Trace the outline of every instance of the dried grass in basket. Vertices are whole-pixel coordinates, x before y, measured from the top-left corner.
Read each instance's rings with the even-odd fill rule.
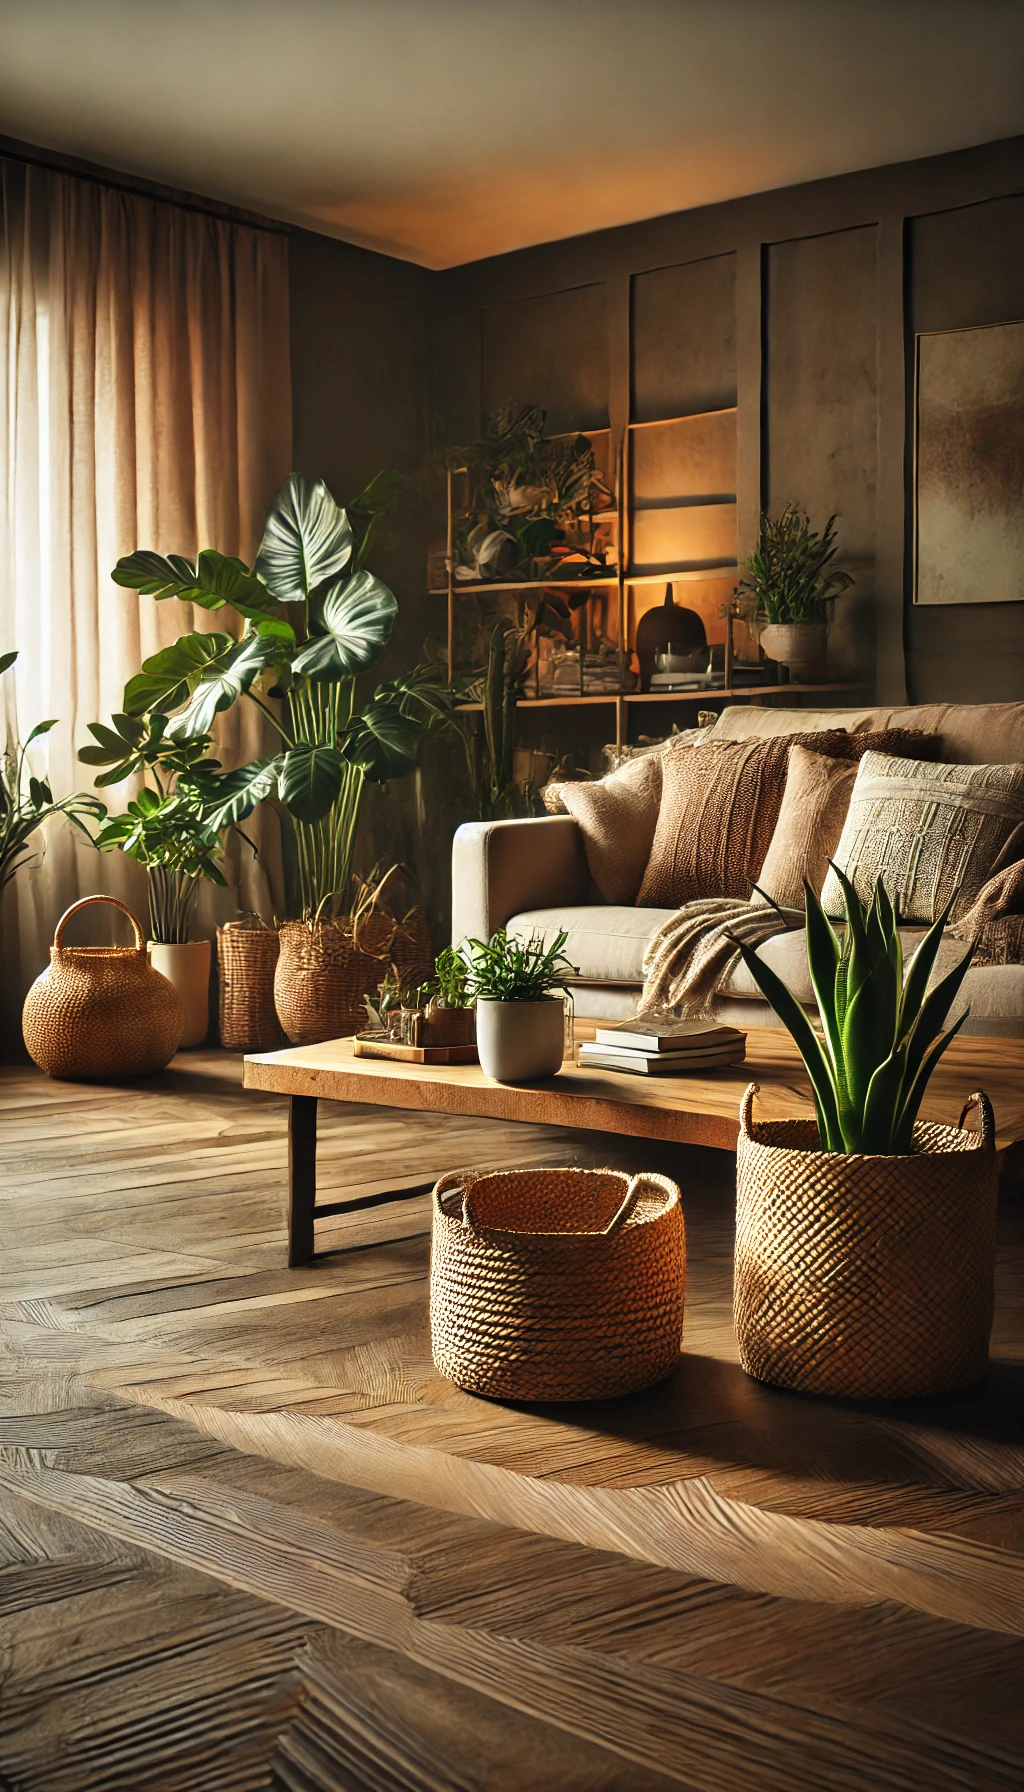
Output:
[[[664,1176],[569,1168],[542,1168],[499,1172],[455,1171],[440,1177],[433,1193],[430,1312],[433,1359],[440,1372],[468,1391],[504,1401],[566,1401],[608,1398],[645,1388],[667,1375],[678,1362],[683,1322],[685,1274],[685,1232],[678,1187]]]
[[[752,1119],[753,1084],[743,1097],[738,1148],[734,1312],[741,1362],[749,1374],[763,1381],[802,1391],[862,1398],[899,1398],[963,1389],[984,1374],[993,1309],[997,1179],[992,1108],[984,1094],[973,1095],[956,1127],[919,1122],[914,1129],[914,1154],[893,1157],[822,1152],[814,1121]],[[963,1123],[972,1105],[980,1109],[981,1131],[966,1130]]]
[[[219,1031],[221,1045],[226,1049],[254,1052],[272,1051],[283,1048],[287,1042],[277,1017],[274,1001],[274,978],[280,947],[277,929],[243,923],[230,923],[217,929],[219,988]]]

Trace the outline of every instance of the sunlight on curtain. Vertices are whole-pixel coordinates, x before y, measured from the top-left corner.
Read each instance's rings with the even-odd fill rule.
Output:
[[[190,555],[210,545],[252,562],[267,502],[290,469],[291,437],[287,237],[3,159],[0,176],[0,650],[19,649],[17,667],[0,682],[0,726],[24,733],[43,716],[60,718],[32,767],[51,778],[55,795],[91,787],[91,772],[74,758],[90,723],[119,710],[124,685],[146,656],[191,629],[223,626],[217,615],[173,601],[140,600],[112,584],[109,572],[118,558],[138,546]],[[20,872],[4,908],[5,983],[22,989],[45,963],[56,918],[77,895],[103,888],[146,912],[143,874],[119,855],[99,855],[62,820],[50,826],[39,861]],[[242,906],[272,913],[278,887],[279,845],[272,816],[260,822],[261,863],[236,839],[227,847],[231,894],[204,889],[197,915],[197,935]],[[239,704],[220,728],[221,757],[228,766],[262,752],[258,714]],[[123,786],[105,796],[113,808],[131,793]]]

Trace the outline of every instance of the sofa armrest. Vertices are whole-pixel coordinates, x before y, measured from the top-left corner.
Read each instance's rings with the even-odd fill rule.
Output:
[[[466,936],[485,940],[521,910],[577,904],[586,901],[589,881],[582,836],[575,820],[569,816],[546,817],[461,824],[454,836],[452,859],[452,940],[457,943]]]

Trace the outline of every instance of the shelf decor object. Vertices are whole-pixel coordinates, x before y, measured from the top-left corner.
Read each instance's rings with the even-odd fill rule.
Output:
[[[49,967],[40,974],[27,993],[23,1011],[23,1037],[32,1060],[50,1077],[73,1081],[113,1081],[151,1074],[164,1068],[180,1046],[186,1015],[179,993],[150,963],[143,929],[134,914],[117,899],[97,894],[79,900],[68,908],[57,923]],[[134,946],[72,947],[64,945],[65,928],[74,915],[99,904],[110,904],[128,917],[134,931]]]
[[[649,1387],[670,1373],[678,1363],[683,1325],[685,1274],[685,1232],[678,1187],[665,1176],[567,1168],[536,1168],[489,1173],[455,1171],[441,1177],[434,1188],[430,1297],[431,1351],[438,1370],[467,1391],[501,1401],[573,1401],[611,1398]]]

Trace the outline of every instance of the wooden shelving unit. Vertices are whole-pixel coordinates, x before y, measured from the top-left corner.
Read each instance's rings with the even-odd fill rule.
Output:
[[[570,709],[580,707],[615,706],[616,744],[620,746],[625,742],[628,706],[697,704],[706,708],[725,699],[729,701],[794,694],[837,695],[869,692],[871,687],[863,683],[820,683],[816,684],[763,685],[701,690],[686,692],[568,694],[518,699],[517,710]],[[464,703],[457,707],[466,712],[482,712],[482,703]]]

